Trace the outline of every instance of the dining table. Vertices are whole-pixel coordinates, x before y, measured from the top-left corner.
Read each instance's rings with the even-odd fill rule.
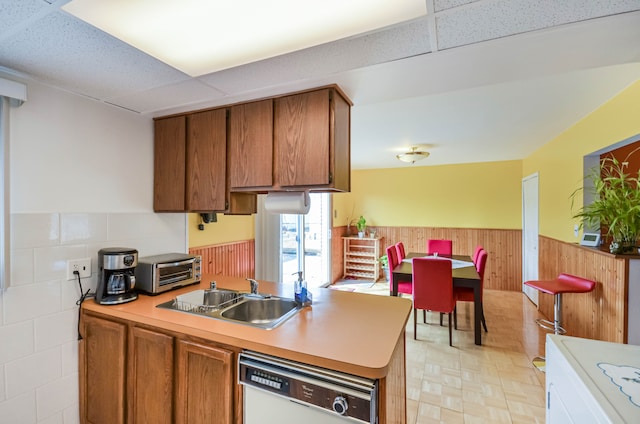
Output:
[[[482,344],[481,322],[482,314],[482,289],[480,276],[470,256],[462,255],[439,255],[440,258],[452,259],[452,278],[454,287],[465,287],[473,289],[474,305],[474,341],[477,346]],[[426,253],[410,252],[406,256],[392,271],[392,283],[389,295],[398,296],[398,283],[401,281],[411,281],[412,277],[412,263],[411,258],[433,256]]]

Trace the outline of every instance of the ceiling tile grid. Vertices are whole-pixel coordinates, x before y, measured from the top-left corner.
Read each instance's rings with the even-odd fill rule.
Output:
[[[434,10],[437,12],[465,5],[471,3],[476,2],[482,0],[434,0]]]
[[[436,29],[438,36],[438,49],[447,49],[507,36],[605,16],[640,10],[640,0],[620,0],[616,1],[592,0],[484,0],[472,3],[464,7],[460,7],[436,14]]]
[[[116,96],[105,99],[105,102],[144,114],[158,112],[157,116],[163,115],[162,111],[174,108],[176,104],[182,105],[182,110],[200,108],[198,104],[208,105],[213,102],[219,104],[224,103],[225,94],[218,90],[195,79],[191,79],[172,84],[164,85],[141,91],[134,92],[119,96]]]

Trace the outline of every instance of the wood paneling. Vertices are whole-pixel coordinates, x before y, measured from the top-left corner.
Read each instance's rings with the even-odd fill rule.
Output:
[[[405,335],[403,334],[399,339],[394,350],[393,356],[390,362],[388,375],[380,381],[380,397],[383,401],[379,411],[379,420],[380,424],[403,424],[407,422],[407,409],[406,394],[407,390],[406,365],[406,356]]]
[[[484,287],[490,289],[512,291],[522,291],[522,245],[521,230],[454,228],[404,227],[375,227],[378,236],[384,239],[383,249],[402,240],[406,252],[426,252],[426,239],[451,239],[453,243],[453,254],[472,255],[477,245],[482,245],[488,253]],[[343,259],[336,256],[336,238],[346,234],[346,227],[336,227],[333,231],[333,272],[334,282],[341,277],[335,268],[341,270],[343,266]]]
[[[562,325],[567,331],[567,335],[592,339],[622,343],[626,343],[626,329],[627,269],[628,263],[626,259],[595,250],[541,236],[539,240],[539,279],[552,279],[562,272],[586,278],[597,282],[596,288],[591,293],[563,294]],[[541,293],[539,297],[539,310],[549,319],[553,320],[553,296]]]
[[[248,240],[229,243],[189,248],[189,254],[202,255],[201,273],[206,274],[223,275],[240,277],[245,278],[255,278],[255,240]]]

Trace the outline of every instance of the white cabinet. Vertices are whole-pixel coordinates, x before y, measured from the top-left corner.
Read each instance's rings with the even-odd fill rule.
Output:
[[[343,237],[344,247],[344,279],[363,279],[377,281],[380,277],[380,265],[379,261],[380,253],[380,249],[382,238],[377,238],[365,237],[361,238],[357,237]]]
[[[549,334],[546,340],[546,379],[547,403],[546,424],[583,423],[640,423],[640,347],[636,346]]]

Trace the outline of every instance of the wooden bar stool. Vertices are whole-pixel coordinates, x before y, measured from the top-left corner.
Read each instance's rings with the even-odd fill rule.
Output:
[[[594,289],[596,282],[569,274],[561,273],[555,280],[537,280],[524,282],[524,284],[545,293],[554,295],[554,322],[538,318],[535,322],[540,326],[557,334],[565,334],[566,330],[562,326],[562,293],[585,293],[590,292]],[[544,372],[545,364],[545,359],[541,357],[536,357],[533,361],[534,365],[539,369]]]

